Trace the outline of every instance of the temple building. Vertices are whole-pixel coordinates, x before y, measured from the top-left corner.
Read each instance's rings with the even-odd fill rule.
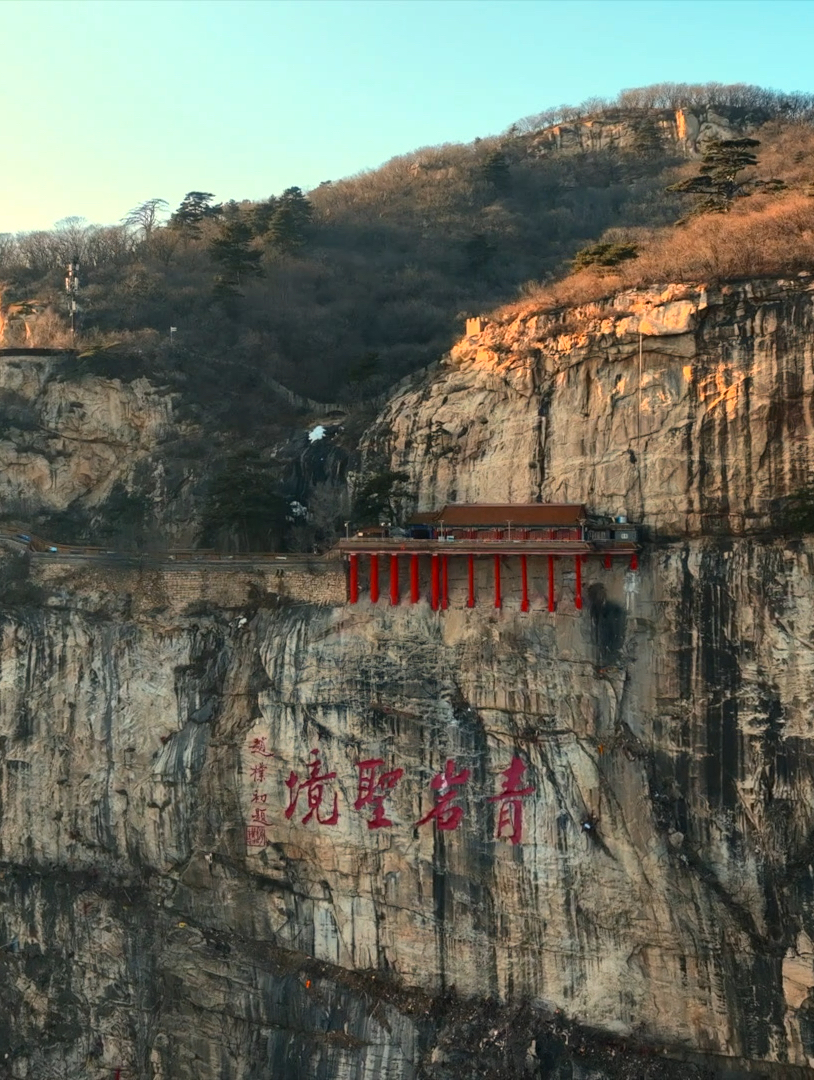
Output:
[[[360,597],[360,558],[367,564],[367,581],[370,601],[377,604],[380,594],[380,558],[389,559],[389,602],[394,607],[402,601],[402,563],[409,581],[409,603],[418,603],[423,596],[422,579],[429,581],[428,598],[434,611],[450,607],[450,575],[466,569],[466,607],[476,607],[476,562],[490,561],[493,607],[503,607],[503,572],[520,573],[520,611],[530,611],[529,571],[539,572],[542,559],[547,581],[546,608],[551,612],[556,610],[556,564],[565,559],[573,569],[575,608],[582,609],[582,566],[588,558],[600,558],[606,571],[623,562],[631,570],[638,570],[639,530],[623,518],[612,520],[589,514],[584,504],[526,504],[448,504],[439,510],[412,515],[405,528],[365,530],[340,542],[340,550],[348,561],[348,600],[355,605]]]

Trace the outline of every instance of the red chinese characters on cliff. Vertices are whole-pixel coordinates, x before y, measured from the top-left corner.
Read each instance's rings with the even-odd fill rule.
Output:
[[[248,825],[246,828],[246,843],[247,847],[265,847],[267,840],[265,827],[258,825]]]
[[[300,814],[301,823],[334,826],[339,822],[339,795],[333,788],[338,772],[328,770],[321,760],[321,750],[312,749],[303,778],[292,770],[285,782],[289,795],[284,814],[287,821]],[[383,758],[375,757],[357,761],[357,792],[353,807],[357,812],[365,812],[368,830],[393,827],[387,801],[405,775],[402,767],[389,768]],[[485,800],[499,805],[494,836],[515,845],[523,841],[523,803],[537,790],[523,780],[527,767],[519,756],[513,756],[509,764],[500,774],[500,790]],[[443,768],[430,782],[434,803],[416,823],[416,827],[434,822],[439,831],[453,831],[459,828],[465,814],[463,802],[464,790],[471,776],[470,768],[456,766],[456,759],[447,759]],[[271,773],[266,759],[273,757],[263,736],[249,739],[248,752],[252,757],[248,769],[253,788],[246,827],[246,847],[265,847],[267,843],[266,827],[273,826],[277,811],[269,807],[269,794],[261,788]]]
[[[312,819],[321,825],[336,825],[339,819],[338,802],[338,795],[333,793],[333,807],[331,813],[324,817],[320,813],[326,793],[325,785],[336,778],[336,772],[321,772],[322,766],[318,749],[312,749],[311,754],[314,760],[308,762],[308,775],[302,782],[293,770],[286,781],[286,785],[289,789],[289,804],[285,812],[285,817],[290,820],[297,810],[300,795],[305,792],[308,809],[302,819],[302,824],[308,824]]]
[[[252,755],[258,755],[265,758],[270,758],[274,756],[273,752],[266,751],[266,737],[257,737],[252,739],[249,748],[249,753]]]
[[[272,824],[267,815],[266,805],[267,799],[267,793],[261,792],[259,786],[254,789],[251,800],[252,804],[250,823],[246,826],[245,835],[247,848],[265,848],[267,842],[266,827]],[[273,757],[273,753],[268,750],[265,737],[254,737],[249,741],[248,750],[250,756],[266,759]],[[261,761],[251,765],[249,770],[251,782],[256,785],[260,785],[265,781],[269,768],[265,761]]]
[[[522,822],[523,800],[534,793],[535,789],[529,786],[521,788],[520,784],[526,767],[520,758],[515,756],[508,767],[499,774],[503,777],[502,790],[496,795],[490,796],[488,802],[500,802],[496,834],[498,839],[507,838],[513,845],[522,841],[523,820]]]
[[[251,801],[253,806],[251,820],[252,823],[266,826],[273,825],[272,821],[268,819],[266,805],[268,797],[267,793],[254,790]]]
[[[470,776],[470,770],[465,768],[456,774],[454,759],[447,759],[444,772],[436,775],[431,782],[431,788],[438,793],[433,807],[415,825],[420,826],[434,820],[439,830],[450,831],[457,829],[464,815],[463,807],[454,804],[460,793],[454,789],[465,784]]]
[[[373,829],[392,826],[393,822],[385,815],[384,800],[396,786],[405,771],[400,768],[384,771],[384,759],[366,759],[356,764],[359,773],[356,799],[353,806],[357,811],[369,806],[372,810],[372,815],[367,821],[368,829]]]

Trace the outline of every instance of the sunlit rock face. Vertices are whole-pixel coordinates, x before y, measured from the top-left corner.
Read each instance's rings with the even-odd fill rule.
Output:
[[[436,375],[393,397],[368,435],[367,470],[387,467],[408,472],[415,506],[422,510],[453,502],[586,502],[592,510],[644,520],[655,536],[737,535],[775,525],[777,499],[803,488],[814,468],[811,397],[814,386],[814,287],[803,283],[765,282],[716,290],[674,287],[619,295],[611,300],[551,315],[523,314],[487,324],[481,333],[460,341]]]
[[[665,146],[672,146],[681,154],[692,156],[699,154],[708,139],[733,139],[752,131],[770,118],[766,110],[719,106],[707,106],[694,108],[633,110],[604,110],[602,115],[576,119],[553,125],[529,136],[531,152],[541,156],[557,153],[579,153],[607,151],[636,151],[637,134],[644,120],[653,124]]]
[[[422,509],[447,501],[584,500],[594,509],[643,517],[656,539],[641,552],[638,568],[591,558],[583,565],[583,609],[576,607],[575,567],[557,560],[555,612],[548,612],[546,570],[529,561],[530,612],[520,612],[520,572],[511,556],[502,561],[502,609],[494,609],[490,563],[478,567],[475,609],[465,608],[465,572],[450,549],[450,609],[369,601],[357,605],[289,603],[270,594],[198,611],[130,602],[110,574],[74,595],[8,557],[0,576],[7,593],[0,640],[0,931],[0,1061],[10,1078],[67,1075],[255,1080],[275,1076],[324,1080],[504,1077],[804,1077],[814,1065],[814,981],[812,701],[814,689],[813,543],[770,534],[770,500],[793,490],[807,469],[810,292],[774,282],[720,294],[690,290],[631,295],[556,319],[535,315],[487,326],[426,379],[392,398],[366,441],[366,468],[407,471]]]

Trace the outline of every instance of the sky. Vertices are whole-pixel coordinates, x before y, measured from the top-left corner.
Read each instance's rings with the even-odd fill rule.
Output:
[[[420,147],[496,134],[517,120],[548,107],[662,81],[748,82],[787,91],[814,90],[814,0],[0,0],[0,111],[4,127],[0,160],[0,233],[46,228],[68,215],[106,224],[120,220],[134,204],[159,196],[175,207],[189,189],[213,192],[217,200],[265,198],[293,185],[307,188],[353,174]]]

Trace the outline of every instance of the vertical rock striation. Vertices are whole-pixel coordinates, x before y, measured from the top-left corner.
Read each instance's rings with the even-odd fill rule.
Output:
[[[710,139],[731,139],[752,131],[771,118],[765,109],[727,106],[708,106],[689,108],[618,109],[606,108],[598,116],[578,118],[552,125],[529,136],[530,152],[542,156],[558,153],[578,153],[627,150],[636,152],[637,136],[643,122],[654,125],[664,143],[675,146],[677,151],[688,156],[698,154],[704,142]]]
[[[98,515],[108,498],[136,495],[145,501],[166,539],[189,544],[196,533],[200,511],[195,505],[194,490],[201,468],[201,448],[191,451],[185,443],[197,434],[192,424],[180,422],[174,414],[174,396],[141,377],[130,381],[84,374],[76,355],[55,350],[4,351],[0,356],[0,502],[4,513],[30,522],[43,515],[65,513]]]
[[[459,342],[437,375],[392,398],[367,438],[367,469],[374,470],[384,462],[409,473],[417,507],[423,509],[453,501],[586,501],[596,512],[627,513],[665,536],[738,535],[772,526],[776,500],[803,487],[814,467],[812,419],[814,288],[806,283],[757,282],[739,287],[676,287],[626,294],[581,308],[545,315],[532,312],[487,324],[481,333]]]
[[[586,563],[582,612],[566,565],[558,568],[558,609],[546,611],[544,574],[531,566],[531,613],[520,613],[513,563],[504,563],[504,610],[461,606],[462,583],[451,568],[451,607],[309,604],[239,590],[213,614],[186,614],[167,604],[124,603],[112,570],[81,592],[6,593],[0,640],[0,1076],[135,1076],[179,1080],[283,1076],[335,1080],[496,1077],[803,1077],[814,1067],[814,779],[811,713],[814,690],[813,544],[773,533],[779,500],[805,483],[810,469],[811,293],[804,284],[763,283],[720,291],[693,289],[634,294],[558,316],[527,314],[460,343],[444,367],[391,399],[364,444],[367,470],[407,470],[420,509],[456,501],[586,500],[595,510],[641,516],[653,534],[637,573]],[[502,827],[502,799],[513,758],[523,765],[513,823],[522,836]]]

